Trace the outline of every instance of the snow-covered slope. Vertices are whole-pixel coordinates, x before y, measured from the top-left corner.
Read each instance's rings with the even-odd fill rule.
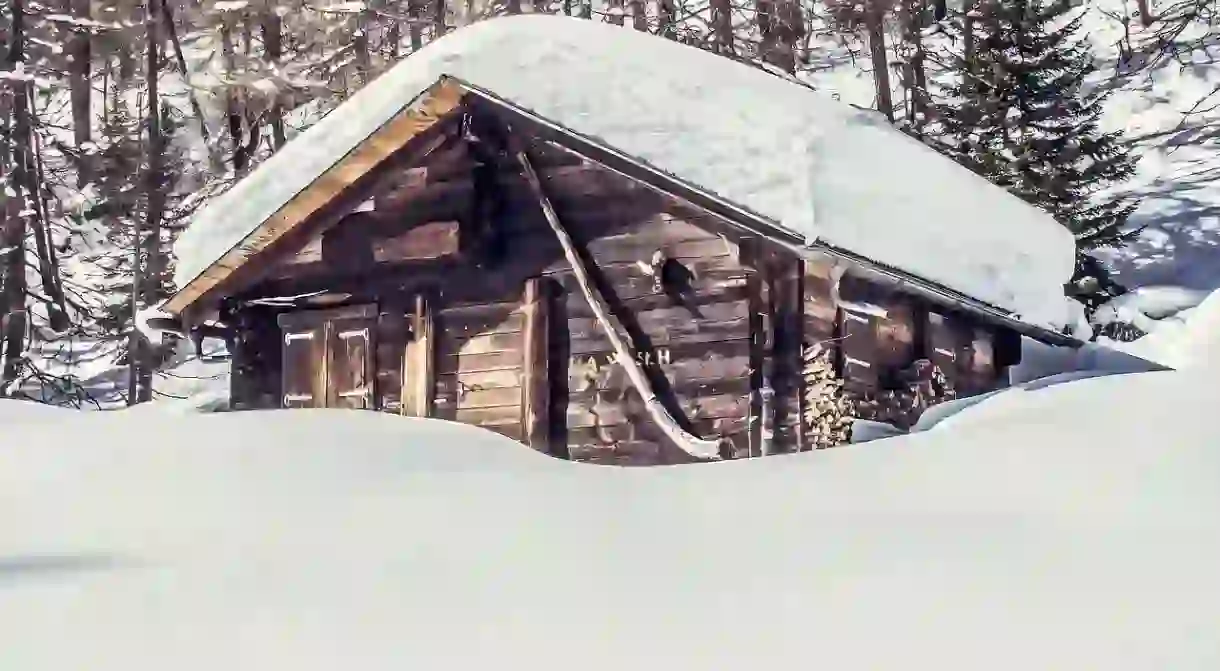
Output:
[[[1169,372],[1113,377],[1026,394],[1030,406],[949,429],[827,452],[713,465],[627,470],[559,462],[474,427],[353,412],[304,411],[185,416],[116,412],[7,424],[0,459],[0,668],[25,671],[266,670],[528,667],[532,669],[712,668],[991,669],[1213,670],[1219,661],[1220,461],[1209,419],[1220,398],[1208,377]]]
[[[786,79],[654,36],[606,24],[557,16],[533,15],[490,20],[456,31],[411,56],[365,88],[199,213],[177,243],[179,288],[240,242],[291,198],[444,75],[455,76],[509,100],[553,122],[612,147],[756,213],[787,230],[865,256],[1013,312],[1026,322],[1058,330],[1066,321],[1062,288],[1073,268],[1072,237],[1051,218],[900,133],[877,116],[834,101]]]

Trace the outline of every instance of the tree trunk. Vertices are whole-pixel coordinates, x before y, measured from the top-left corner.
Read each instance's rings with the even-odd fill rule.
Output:
[[[353,47],[359,82],[361,86],[365,85],[372,79],[372,67],[368,33],[369,17],[369,12],[363,11],[355,15],[355,24]]]
[[[922,39],[922,18],[926,0],[902,0],[905,39],[911,47],[911,54],[905,63],[906,81],[910,98],[910,105],[907,116],[909,121],[917,131],[927,122],[929,107],[925,61],[925,56]]]
[[[201,137],[207,146],[210,161],[213,170],[219,172],[223,170],[223,158],[218,154],[215,146],[211,140],[206,118],[197,97],[195,90],[188,85],[187,89],[189,101],[194,115],[198,124]],[[177,64],[185,80],[189,72],[177,33],[171,8],[168,2],[161,2],[163,25],[173,48]]]
[[[763,61],[794,75],[796,70],[796,46],[804,33],[803,15],[799,3],[792,0],[757,0],[757,12],[760,36],[760,56]]]
[[[677,11],[675,5],[674,0],[658,0],[658,34],[666,39],[677,40],[676,22],[676,18]]]
[[[45,298],[49,325],[52,330],[63,333],[70,325],[66,310],[66,302],[59,276],[58,260],[51,232],[51,222],[48,202],[51,196],[46,189],[39,143],[33,128],[33,112],[27,108],[23,116],[19,113],[19,119],[25,118],[22,124],[30,130],[25,139],[17,139],[25,143],[25,156],[34,163],[24,166],[22,171],[26,180],[26,191],[31,201],[38,206],[30,221],[31,232],[34,239],[41,287]],[[26,104],[32,99],[27,92]]]
[[[710,0],[712,34],[712,51],[721,55],[732,54],[734,50],[734,36],[732,24],[732,6],[729,0]]]
[[[408,16],[411,20],[408,28],[412,53],[419,51],[423,47],[422,28],[422,4],[423,0],[407,0],[407,6]]]
[[[647,32],[648,28],[646,6],[644,0],[630,0],[630,4],[632,16],[633,29],[643,32]]]
[[[261,27],[265,49],[265,57],[274,66],[278,68],[281,64],[282,54],[282,24],[281,17],[269,6],[262,12],[261,21]],[[276,97],[269,110],[270,123],[272,128],[272,152],[276,151],[286,144],[286,138],[281,97],[277,92]]]
[[[28,179],[28,174],[23,174],[29,164],[28,149],[22,141],[8,143],[12,155],[11,195],[5,200],[3,229],[0,244],[4,261],[3,296],[0,300],[0,344],[3,350],[3,364],[0,368],[0,396],[8,395],[9,388],[19,375],[24,353],[26,331],[28,327],[28,314],[26,308],[26,296],[25,241],[26,231],[24,187]],[[10,44],[6,60],[7,70],[17,70],[24,61],[24,0],[11,0]],[[17,138],[28,137],[28,118],[23,128],[21,109],[28,111],[27,95],[28,89],[24,82],[14,82],[11,109],[16,122],[13,131]]]
[[[433,7],[434,39],[444,35],[448,32],[447,17],[447,7],[446,0],[433,0]]]
[[[139,308],[155,305],[161,298],[164,279],[164,263],[160,238],[165,201],[164,186],[164,163],[165,141],[161,125],[162,113],[158,84],[161,35],[159,16],[163,13],[155,6],[165,0],[150,0],[150,8],[147,24],[147,53],[146,76],[148,89],[146,125],[148,129],[147,161],[148,169],[145,181],[145,191],[147,200],[146,223],[142,236],[135,236],[133,247],[137,263],[132,277],[140,278],[138,260],[142,246],[146,264],[141,283],[133,282],[133,315],[132,342],[135,346],[129,355],[135,373],[137,387],[133,402],[147,402],[152,398],[152,372],[151,349],[134,325],[134,318]]]
[[[232,161],[234,172],[241,176],[249,166],[250,157],[245,136],[246,124],[240,100],[232,85],[227,83],[225,97],[226,120],[232,144]],[[231,77],[236,69],[236,60],[233,36],[233,26],[228,11],[222,16],[221,33],[221,46],[226,77]]]
[[[894,122],[893,107],[889,76],[889,68],[884,33],[884,9],[881,4],[880,0],[866,0],[865,19],[875,82],[877,107],[889,121]]]
[[[609,0],[608,22],[620,26],[624,25],[625,19],[625,11],[624,0]]]
[[[1145,27],[1149,26],[1155,21],[1151,11],[1149,0],[1136,0],[1136,4],[1140,17],[1141,24]]]
[[[68,41],[67,48],[70,94],[75,145],[80,154],[80,159],[77,166],[78,176],[78,186],[82,187],[92,180],[92,156],[83,149],[91,140],[92,115],[91,110],[91,33],[89,29],[75,28]],[[73,17],[88,21],[91,17],[91,0],[66,0],[68,12]]]

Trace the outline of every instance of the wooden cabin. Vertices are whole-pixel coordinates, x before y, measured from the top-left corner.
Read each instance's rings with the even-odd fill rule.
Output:
[[[214,318],[223,324],[232,354],[232,409],[332,407],[441,418],[479,425],[558,457],[601,463],[663,464],[798,451],[842,443],[850,415],[910,426],[929,403],[988,391],[1005,384],[1006,369],[1019,361],[1021,334],[1065,346],[1071,339],[1031,326],[969,296],[831,246],[813,246],[736,205],[458,78],[443,76],[401,112],[247,230],[243,241],[208,262],[164,307],[191,326]],[[258,171],[284,169],[272,160]]]

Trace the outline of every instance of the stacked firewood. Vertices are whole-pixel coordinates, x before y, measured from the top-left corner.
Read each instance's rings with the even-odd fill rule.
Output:
[[[927,408],[956,398],[956,390],[940,368],[927,359],[920,359],[897,373],[892,387],[859,399],[856,404],[856,413],[859,418],[891,424],[903,429],[910,429]]]
[[[842,379],[836,374],[830,349],[824,347],[820,344],[815,344],[804,352],[803,372],[805,387],[805,408],[803,420],[807,428],[807,439],[814,449],[828,448],[850,443],[851,427],[855,414],[852,401],[845,392]]]

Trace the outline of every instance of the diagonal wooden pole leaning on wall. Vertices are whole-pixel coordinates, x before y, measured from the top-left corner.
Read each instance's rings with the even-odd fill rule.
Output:
[[[624,340],[616,326],[616,321],[609,306],[593,283],[586,267],[567,231],[560,221],[524,148],[515,145],[512,149],[533,195],[550,227],[557,237],[578,283],[598,322],[610,341],[618,361],[641,397],[650,417],[675,445],[692,457],[714,460],[721,457],[722,440],[710,440],[697,437],[684,430],[664,406],[653,389],[631,348]]]

